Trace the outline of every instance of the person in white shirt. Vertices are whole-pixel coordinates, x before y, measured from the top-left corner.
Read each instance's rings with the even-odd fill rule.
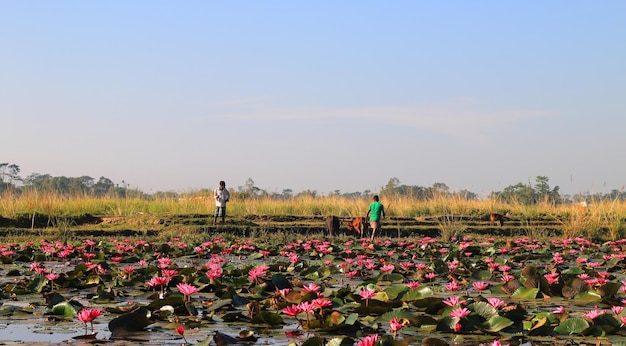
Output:
[[[229,202],[230,195],[227,189],[226,190],[226,185],[224,181],[219,181],[219,187],[214,190],[214,197],[216,205],[215,209],[214,218],[214,224],[216,224],[218,217],[221,217],[223,223],[225,222],[226,212],[226,203]]]

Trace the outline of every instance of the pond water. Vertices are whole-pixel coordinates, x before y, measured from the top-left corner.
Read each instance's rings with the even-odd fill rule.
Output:
[[[286,346],[292,343],[301,344],[313,336],[321,336],[327,339],[349,337],[356,340],[370,333],[389,334],[389,322],[378,320],[382,313],[362,308],[363,303],[356,292],[357,288],[368,284],[376,286],[379,292],[418,279],[422,280],[421,286],[430,289],[433,298],[438,298],[438,303],[452,294],[476,301],[480,300],[480,295],[499,298],[512,305],[521,304],[528,312],[528,318],[564,306],[571,316],[580,316],[597,306],[610,313],[613,303],[602,300],[568,299],[558,296],[521,299],[497,290],[480,293],[472,289],[470,281],[479,280],[469,271],[484,265],[480,260],[466,259],[466,273],[456,275],[454,280],[465,280],[464,289],[451,293],[445,286],[453,275],[444,269],[435,280],[425,280],[413,270],[402,270],[400,261],[427,265],[431,268],[448,264],[451,260],[436,259],[439,263],[430,263],[415,256],[415,260],[395,256],[385,250],[358,250],[368,254],[362,258],[379,260],[371,265],[373,269],[363,270],[358,276],[347,276],[348,267],[339,270],[345,258],[338,254],[333,258],[315,254],[310,248],[300,252],[299,264],[291,265],[289,256],[275,253],[269,257],[258,255],[254,249],[245,254],[220,254],[219,258],[230,266],[231,281],[223,285],[235,287],[232,291],[254,303],[260,294],[253,289],[262,287],[248,280],[248,269],[267,263],[275,263],[274,272],[287,277],[300,294],[305,284],[316,283],[324,286],[319,295],[338,299],[338,292],[342,290],[352,291],[345,304],[354,304],[349,309],[341,310],[342,306],[335,306],[345,317],[358,311],[358,320],[364,327],[358,332],[346,334],[320,331],[314,328],[308,330],[281,312],[284,306],[269,302],[274,290],[262,292],[264,309],[280,316],[285,321],[277,325],[224,321],[224,310],[212,314],[206,311],[211,304],[219,300],[216,290],[206,283],[205,272],[199,270],[214,256],[208,255],[201,257],[186,253],[178,254],[168,268],[176,268],[179,281],[186,280],[204,285],[205,290],[192,295],[190,304],[199,312],[194,317],[179,313],[154,320],[142,331],[114,337],[107,323],[120,315],[119,308],[133,304],[147,306],[159,299],[155,289],[149,290],[145,282],[162,271],[155,266],[156,259],[144,266],[141,279],[134,281],[127,279],[121,270],[137,263],[136,257],[125,262],[110,261],[110,256],[123,256],[119,253],[105,256],[104,248],[95,256],[101,256],[99,263],[107,264],[107,273],[99,276],[72,278],[77,284],[54,285],[51,281],[39,280],[27,261],[10,261],[0,266],[0,284],[4,289],[0,307],[0,344],[11,345],[67,344],[82,345],[97,343],[121,345],[179,345],[185,341],[176,331],[177,326],[185,326],[185,338],[189,344],[208,343],[218,332],[236,339],[243,331],[249,331],[256,338],[249,344]],[[431,322],[425,326],[404,328],[398,339],[412,339],[411,343],[419,343],[427,336],[439,338],[451,345],[468,345],[488,344],[497,337],[516,345],[525,345],[529,339],[528,335],[508,334],[504,329],[492,334],[474,331],[463,333],[436,330]],[[79,306],[101,309],[107,311],[93,321],[95,338],[91,340],[79,338],[86,333],[84,325],[74,317],[52,315],[45,294],[52,291]],[[626,334],[620,329],[609,334],[584,337],[578,334],[571,336],[538,335],[531,338],[533,346],[563,344],[571,340],[581,345],[626,342]],[[46,272],[71,277],[77,266],[84,265],[84,259],[78,256],[73,259],[40,261]],[[601,266],[593,266],[593,272],[610,272],[612,282],[623,282],[626,266],[620,263],[615,267],[607,262]],[[410,301],[403,301],[401,307],[412,315],[444,319],[433,312],[426,313],[423,307],[418,308]],[[226,312],[248,316],[250,307],[243,303],[230,306]],[[110,302],[98,302],[95,298],[102,288],[114,292]],[[380,267],[383,263],[396,265],[396,277],[385,277]],[[483,280],[493,288],[502,284],[501,273]],[[181,295],[174,284],[167,288],[167,295]],[[98,285],[85,284],[85,281],[98,279]],[[583,266],[582,262],[576,265],[572,256],[570,267]],[[504,263],[521,266],[513,261],[507,262],[500,256]],[[135,257],[152,255],[135,253]],[[40,293],[29,293],[24,290],[32,290]],[[620,300],[625,295],[618,292]]]

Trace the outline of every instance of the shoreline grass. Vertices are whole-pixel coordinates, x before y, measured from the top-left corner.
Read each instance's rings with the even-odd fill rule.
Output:
[[[440,196],[427,200],[417,200],[401,196],[381,196],[381,201],[385,206],[387,215],[391,217],[405,217],[414,218],[436,216],[442,216],[441,230],[456,233],[463,231],[455,224],[456,217],[486,218],[490,213],[499,213],[518,220],[527,220],[525,227],[529,234],[542,232],[538,229],[533,229],[532,220],[552,220],[563,227],[563,237],[588,236],[600,231],[606,234],[606,238],[612,240],[620,239],[626,235],[626,202],[615,200],[597,201],[586,207],[575,204],[553,205],[549,203],[541,203],[533,205],[525,205],[518,203],[506,203],[491,199],[469,200],[453,196]],[[9,219],[34,215],[46,215],[49,219],[63,220],[84,215],[105,216],[129,216],[141,214],[213,214],[214,203],[210,196],[193,196],[185,198],[158,197],[151,200],[132,197],[122,198],[118,197],[68,196],[52,193],[30,191],[22,194],[7,192],[0,195],[0,217]],[[277,199],[266,197],[242,198],[235,193],[228,206],[228,213],[234,216],[257,215],[296,215],[300,216],[335,215],[342,217],[365,216],[371,200],[365,197],[326,196],[322,197],[304,196],[285,199]]]

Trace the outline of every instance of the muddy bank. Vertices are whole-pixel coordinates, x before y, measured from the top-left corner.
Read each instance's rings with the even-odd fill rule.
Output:
[[[89,214],[71,217],[53,217],[41,214],[21,215],[14,218],[0,217],[0,236],[40,236],[55,232],[78,237],[119,236],[125,237],[134,236],[157,236],[161,234],[181,232],[208,233],[221,233],[225,232],[244,237],[253,236],[257,234],[283,232],[306,235],[319,234],[325,232],[324,216],[278,215],[249,215],[228,217],[225,222],[214,225],[212,215],[206,214],[179,214],[175,215],[153,214],[141,214],[125,216],[107,215],[98,216]],[[503,226],[491,225],[488,218],[478,218],[459,215],[447,216],[426,216],[413,218],[405,217],[389,217],[383,223],[384,235],[391,237],[439,237],[443,232],[454,230],[467,234],[506,236],[527,236],[531,235],[556,236],[561,234],[563,224],[554,218],[534,220],[507,218]],[[345,234],[347,224],[353,218],[343,217],[341,229]]]

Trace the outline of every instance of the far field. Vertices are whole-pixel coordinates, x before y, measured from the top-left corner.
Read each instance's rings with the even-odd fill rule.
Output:
[[[192,196],[188,198],[163,198],[159,199],[75,196],[39,193],[5,193],[0,196],[0,237],[29,237],[63,239],[86,236],[120,236],[195,237],[203,234],[226,233],[243,237],[251,237],[274,233],[284,233],[288,235],[312,235],[324,232],[324,216],[335,215],[345,222],[341,227],[345,233],[347,221],[359,216],[364,216],[371,202],[370,198],[324,197],[310,197],[279,199],[264,197],[246,198],[235,196],[228,205],[228,215],[225,224],[212,225],[213,201],[205,196]],[[466,234],[509,237],[554,238],[583,237],[597,241],[616,240],[626,237],[626,202],[615,200],[594,201],[588,205],[542,203],[527,205],[490,200],[470,200],[446,196],[424,200],[382,195],[381,199],[386,209],[387,217],[383,222],[384,235],[392,237],[438,237],[443,241]],[[505,214],[504,226],[490,225],[489,213]]]
[[[320,234],[325,231],[324,216],[272,215],[259,215],[229,216],[224,224],[213,225],[212,215],[206,214],[140,214],[128,216],[94,216],[88,215],[74,218],[52,219],[45,215],[25,216],[14,218],[0,218],[0,236],[43,236],[47,234],[68,237],[147,236],[195,234],[228,233],[239,236],[248,237],[277,232],[304,235]],[[446,234],[457,235],[469,233],[474,235],[548,237],[561,235],[568,224],[552,217],[545,217],[541,219],[516,219],[508,216],[503,226],[490,224],[488,217],[455,216],[432,216],[410,217],[390,216],[383,221],[384,236],[395,237],[439,237]],[[339,217],[342,221],[341,233],[346,234],[346,224],[353,218],[349,217]]]

